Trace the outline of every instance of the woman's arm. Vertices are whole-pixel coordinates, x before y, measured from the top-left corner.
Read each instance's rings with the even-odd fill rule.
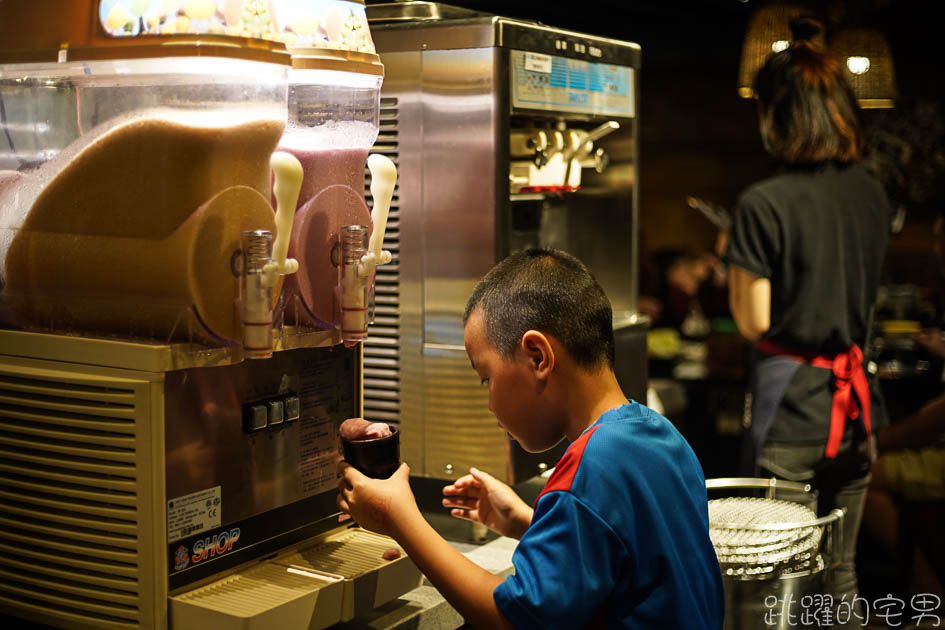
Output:
[[[734,265],[729,265],[729,306],[739,332],[748,340],[754,341],[760,338],[770,327],[770,310],[771,292],[770,281],[766,278],[762,278]]]

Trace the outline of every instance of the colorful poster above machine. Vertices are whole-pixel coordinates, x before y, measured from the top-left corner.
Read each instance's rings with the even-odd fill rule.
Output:
[[[309,48],[323,48],[371,53],[375,52],[368,27],[363,3],[343,0],[101,0],[99,7],[100,24],[108,34],[115,37],[133,37],[141,35],[206,34],[237,36],[281,41],[290,47]]]

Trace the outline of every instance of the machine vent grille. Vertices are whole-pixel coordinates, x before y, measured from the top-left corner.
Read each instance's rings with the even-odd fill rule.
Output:
[[[383,246],[392,253],[393,262],[378,268],[376,276],[375,297],[375,319],[369,330],[369,337],[364,343],[364,417],[371,420],[398,423],[400,419],[400,403],[401,393],[399,360],[401,327],[400,292],[400,229],[399,182],[394,191]],[[399,167],[398,117],[399,113],[397,98],[382,98],[380,105],[380,131],[372,152],[388,156]],[[373,201],[370,192],[370,174],[366,173],[366,198]]]
[[[141,626],[138,515],[135,412],[138,402],[135,390],[78,384],[64,380],[23,378],[0,370],[0,609],[63,619],[89,627],[110,628],[136,628]]]

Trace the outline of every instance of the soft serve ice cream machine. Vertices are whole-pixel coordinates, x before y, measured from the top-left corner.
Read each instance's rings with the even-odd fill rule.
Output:
[[[529,479],[553,466],[565,445],[542,454],[528,454],[498,429],[488,406],[488,393],[470,367],[464,346],[462,317],[466,301],[477,281],[509,253],[536,246],[564,249],[586,262],[613,304],[617,376],[627,396],[646,400],[646,320],[637,310],[637,204],[639,72],[642,52],[639,45],[436,2],[411,0],[368,5],[367,10],[373,37],[385,69],[381,106],[382,127],[375,150],[396,158],[401,177],[386,243],[399,252],[396,266],[378,269],[377,324],[364,347],[366,418],[399,424],[402,434],[401,450],[414,476],[433,480],[454,479],[475,466],[514,484]]]
[[[388,158],[368,155],[377,134],[382,65],[374,51],[362,3],[354,0],[49,0],[42,3],[0,2],[0,556],[0,613],[58,627],[77,628],[323,628],[365,612],[419,584],[421,574],[391,541],[341,521],[335,503],[339,424],[362,411],[362,346],[372,314],[374,270],[392,259],[381,247],[396,172]],[[365,166],[371,172],[371,211],[364,196]]]

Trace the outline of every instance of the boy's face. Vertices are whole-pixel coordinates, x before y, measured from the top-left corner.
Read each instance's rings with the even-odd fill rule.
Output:
[[[468,318],[465,328],[464,340],[467,353],[475,370],[489,390],[489,409],[498,419],[500,428],[508,432],[528,452],[540,452],[552,447],[561,439],[561,434],[554,434],[542,407],[543,399],[538,395],[541,387],[530,367],[530,359],[520,347],[510,359],[504,359],[485,335],[484,319],[480,310],[476,308]]]

